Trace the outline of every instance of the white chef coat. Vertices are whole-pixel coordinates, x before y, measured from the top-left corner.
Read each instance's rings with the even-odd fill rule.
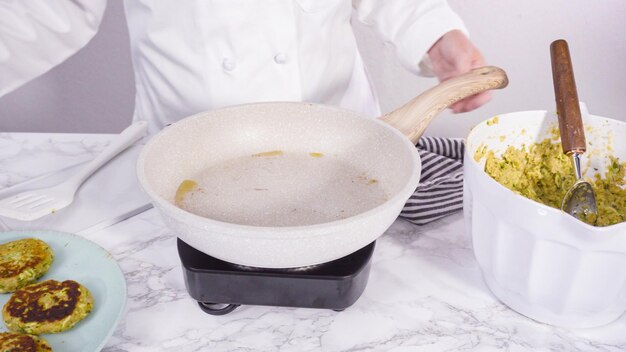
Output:
[[[181,1],[153,0],[126,0],[124,4],[129,31],[131,54],[135,74],[136,94],[134,120],[149,120],[152,133],[179,119],[201,111],[237,104],[262,101],[305,101],[335,105],[373,116],[380,114],[377,99],[358,50],[351,22],[356,19],[370,26],[394,47],[400,61],[409,71],[420,74],[420,61],[435,41],[448,31],[455,29],[465,30],[462,21],[449,7],[445,0],[189,0]],[[0,6],[0,96],[55,65],[82,47],[96,32],[105,7],[104,0],[11,0],[8,6]],[[13,18],[5,23],[5,19],[11,11]]]

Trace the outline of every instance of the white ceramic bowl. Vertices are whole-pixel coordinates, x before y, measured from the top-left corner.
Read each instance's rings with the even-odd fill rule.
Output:
[[[556,114],[543,111],[525,111],[498,116],[498,122],[490,125],[485,120],[468,134],[464,165],[465,177],[464,211],[467,230],[472,236],[475,255],[487,284],[494,295],[511,308],[537,321],[564,327],[593,327],[606,324],[620,317],[626,309],[626,222],[602,228],[590,226],[561,211],[530,200],[507,189],[484,172],[484,160],[475,161],[473,157],[477,149],[484,145],[500,154],[510,145],[518,147],[525,143],[539,142],[550,135],[549,129],[557,125]],[[584,118],[588,150],[583,160],[587,173],[596,168],[603,172],[607,161],[607,151],[625,161],[626,157],[626,123],[592,115]]]

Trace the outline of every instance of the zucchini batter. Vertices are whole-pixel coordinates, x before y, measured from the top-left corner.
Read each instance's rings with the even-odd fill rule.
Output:
[[[528,198],[546,205],[559,209],[566,192],[576,181],[571,160],[562,151],[560,143],[554,143],[549,139],[545,139],[540,143],[524,146],[520,149],[510,147],[499,157],[484,147],[478,149],[474,156],[476,161],[486,156],[485,171],[498,182],[515,192]],[[607,226],[626,221],[626,162],[620,162],[618,158],[610,156],[610,163],[603,178],[596,174],[594,180],[589,180],[595,193],[598,210],[598,217],[595,226]]]

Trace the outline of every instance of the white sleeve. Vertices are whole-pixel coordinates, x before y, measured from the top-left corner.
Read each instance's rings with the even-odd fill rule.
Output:
[[[83,47],[96,33],[106,7],[106,0],[0,0],[0,97],[8,93],[34,78],[42,74],[63,61]]]
[[[387,42],[393,45],[397,55],[402,65],[411,72],[421,75],[429,75],[429,72],[423,72],[424,64],[420,65],[423,58],[427,58],[426,53],[434,43],[447,32],[456,29],[468,34],[462,20],[449,6],[445,0],[352,0],[358,20],[371,27]]]

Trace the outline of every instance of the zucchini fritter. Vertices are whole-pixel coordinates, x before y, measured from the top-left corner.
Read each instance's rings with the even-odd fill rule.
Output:
[[[91,312],[93,305],[93,297],[86,287],[72,280],[68,280],[61,282],[53,280],[49,280],[27,286],[16,291],[3,307],[3,318],[9,330],[16,332],[23,332],[31,334],[40,334],[61,332],[69,329],[84,318]]]
[[[45,274],[48,270],[53,260],[53,251],[44,241],[33,238],[27,238],[6,243],[0,245],[0,293],[12,292],[33,282]]]
[[[50,352],[53,350],[48,343],[42,338],[32,335],[17,333],[4,332],[0,334],[0,352]]]

